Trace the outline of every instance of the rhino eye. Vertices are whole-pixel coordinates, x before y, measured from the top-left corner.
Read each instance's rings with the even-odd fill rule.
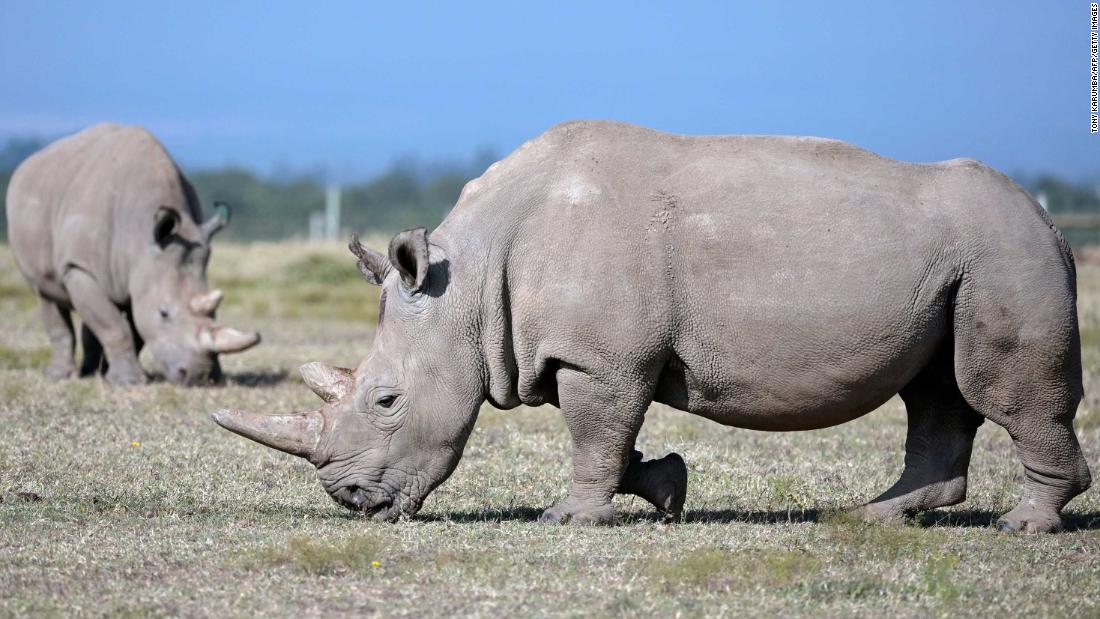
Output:
[[[169,311],[165,308],[160,308],[159,310],[159,314],[162,320],[167,320],[169,316]]]
[[[376,402],[377,406],[381,408],[386,409],[390,408],[394,403],[397,397],[393,395],[386,395],[379,398]]]

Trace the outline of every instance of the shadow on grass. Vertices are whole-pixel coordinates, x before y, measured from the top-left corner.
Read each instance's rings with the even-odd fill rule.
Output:
[[[688,510],[684,515],[684,523],[725,523],[770,524],[803,523],[810,522],[815,523],[820,522],[825,512],[815,509],[779,510]]]
[[[536,521],[545,509],[526,506],[498,509],[490,509],[471,511],[459,511],[453,512],[417,514],[416,520],[435,522],[446,521],[460,523],[494,522],[515,521]]]
[[[69,507],[83,507],[95,512],[113,512],[151,518],[168,516],[199,518],[233,519],[243,514],[293,520],[355,520],[363,518],[361,514],[320,505],[307,507],[272,504],[240,504],[217,502],[210,505],[177,505],[92,495],[83,497],[74,502],[68,497],[63,502]],[[843,511],[814,509],[796,510],[725,510],[704,509],[685,511],[683,522],[687,524],[723,524],[738,523],[764,525],[803,523],[830,523],[838,516],[844,521]],[[506,508],[443,512],[422,512],[413,518],[418,521],[427,522],[481,523],[488,522],[535,522],[543,511],[543,507],[515,506]],[[1001,513],[987,510],[932,510],[918,514],[910,523],[923,528],[995,528]],[[1100,530],[1100,512],[1070,512],[1062,513],[1064,532]],[[32,503],[49,508],[54,498],[28,492],[0,494],[0,504]],[[632,510],[619,515],[620,524],[653,523],[661,522],[661,517],[655,510]]]
[[[277,370],[275,371],[251,371],[232,373],[226,373],[226,384],[234,386],[253,387],[264,387],[273,386],[285,382],[288,378],[288,372],[285,370]]]
[[[222,382],[214,382],[207,384],[199,384],[190,386],[190,388],[203,388],[216,389],[229,386],[252,388],[262,388],[277,385],[286,381],[289,377],[287,370],[261,371],[226,373]],[[154,371],[146,373],[149,384],[165,384],[169,382],[163,373]],[[80,377],[83,378],[94,378],[101,375],[97,373]]]
[[[692,510],[684,514],[684,523],[723,523],[740,522],[758,524],[775,524],[793,522],[819,522],[819,510],[764,511],[712,510]],[[462,523],[518,521],[536,521],[545,509],[527,506],[519,506],[510,508],[425,514],[417,515],[416,520],[458,522]],[[619,523],[626,524],[644,522],[661,522],[661,516],[655,511],[645,511],[637,510],[619,514]]]
[[[802,510],[717,510],[705,509],[685,511],[683,522],[687,524],[721,524],[738,523],[767,525],[829,522],[831,516],[837,513],[833,510],[806,509]],[[536,521],[544,509],[528,506],[519,506],[511,508],[424,514],[416,516],[417,520],[436,522],[445,521],[464,523],[519,521],[524,522]],[[910,522],[923,528],[940,527],[965,528],[994,528],[1001,513],[985,510],[963,510],[953,511],[933,510],[920,514]],[[1068,532],[1092,530],[1100,530],[1100,512],[1065,512],[1063,516],[1064,530]],[[620,523],[627,524],[642,522],[660,522],[661,518],[655,511],[632,511],[620,515]]]
[[[995,526],[1002,513],[985,510],[958,510],[952,511],[932,510],[920,514],[915,520],[920,526],[927,527],[991,528]],[[1063,530],[1068,532],[1077,531],[1100,530],[1100,512],[1075,512],[1071,511],[1062,513]]]
[[[18,509],[25,505],[28,511],[23,512],[27,518],[41,518],[44,511],[68,518],[81,517],[97,514],[112,517],[155,519],[170,517],[174,518],[221,521],[237,520],[243,516],[251,518],[261,517],[272,522],[299,522],[305,520],[317,520],[338,521],[363,519],[363,515],[320,502],[314,506],[295,506],[272,503],[259,504],[244,502],[237,503],[220,501],[200,505],[192,503],[180,504],[130,498],[95,495],[88,495],[77,498],[49,496],[33,492],[18,492],[14,493],[0,493],[0,507]]]

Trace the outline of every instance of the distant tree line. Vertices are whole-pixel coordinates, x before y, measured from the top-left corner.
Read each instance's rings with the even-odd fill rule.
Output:
[[[466,162],[423,162],[411,157],[400,159],[374,177],[362,182],[341,185],[342,227],[351,231],[392,233],[403,229],[421,226],[432,228],[440,222],[457,200],[462,188],[467,181],[480,175],[497,157],[491,150],[482,149]],[[186,171],[208,214],[215,200],[225,202],[232,207],[232,223],[223,233],[223,238],[241,240],[273,240],[307,236],[310,213],[324,209],[326,185],[317,175],[302,175],[286,178],[272,178],[241,167]],[[7,188],[12,172],[20,162],[46,144],[47,140],[28,138],[8,139],[0,149],[0,200],[6,201]],[[5,209],[0,201],[0,238],[6,239],[7,230]]]
[[[481,174],[495,159],[491,152],[481,151],[466,163],[423,164],[414,159],[402,159],[368,181],[341,185],[342,228],[360,232],[377,231],[391,233],[404,229],[422,226],[431,229],[441,221],[456,202],[465,183]],[[310,214],[324,209],[326,185],[314,178],[304,177],[285,179],[266,178],[244,168],[228,168],[219,170],[201,170],[187,174],[205,207],[209,208],[215,201],[227,202],[233,209],[233,224],[226,229],[226,237],[242,240],[300,238],[307,234]]]
[[[454,204],[467,181],[480,175],[497,157],[491,151],[481,150],[466,162],[424,163],[412,158],[399,160],[379,174],[365,181],[342,185],[342,228],[365,233],[373,231],[389,233],[416,226],[432,228],[440,222]],[[273,178],[238,166],[212,170],[195,170],[186,172],[208,212],[214,201],[224,201],[233,208],[233,223],[225,230],[224,237],[240,240],[273,240],[307,236],[310,213],[324,209],[325,183],[315,176],[303,175],[290,178]],[[1059,214],[1091,214],[1100,216],[1100,177],[1094,182],[1074,182],[1052,174],[1030,176],[1018,175],[1017,180],[1034,195],[1039,196],[1057,220]],[[48,142],[34,138],[10,138],[0,149],[0,201],[5,200],[11,173],[21,161]],[[1075,230],[1066,232],[1072,244],[1100,242],[1100,230]],[[7,229],[5,210],[0,206],[0,238],[6,239]]]

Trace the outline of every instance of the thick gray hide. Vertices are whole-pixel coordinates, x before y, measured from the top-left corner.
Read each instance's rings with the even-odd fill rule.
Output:
[[[22,162],[12,177],[7,196],[9,238],[18,266],[39,297],[42,314],[54,351],[46,373],[59,379],[77,374],[73,359],[75,341],[71,312],[74,308],[82,320],[83,375],[106,369],[107,379],[117,383],[143,382],[146,378],[136,356],[146,343],[173,382],[195,384],[220,377],[217,353],[240,351],[257,343],[259,335],[216,325],[213,319],[222,292],[207,289],[206,272],[212,235],[226,223],[227,213],[219,213],[202,224],[201,207],[193,190],[159,142],[143,128],[101,124],[56,142]]]
[[[542,514],[548,522],[609,522],[614,516],[610,501],[615,492],[637,493],[677,517],[687,477],[679,457],[646,462],[632,448],[648,405],[655,400],[733,427],[778,431],[818,429],[856,419],[900,392],[910,416],[904,471],[898,483],[860,510],[869,518],[888,518],[963,501],[973,436],[985,418],[1009,430],[1026,471],[1022,501],[1000,521],[1005,529],[1055,530],[1064,504],[1088,487],[1091,478],[1071,425],[1082,388],[1074,267],[1069,248],[1039,206],[1007,177],[973,160],[918,165],[897,162],[837,141],[787,137],[686,137],[608,121],[562,124],[526,144],[467,185],[449,217],[425,240],[422,230],[403,233],[393,240],[388,257],[352,243],[363,272],[384,286],[383,317],[374,348],[352,375],[312,366],[306,379],[328,402],[320,411],[274,418],[223,410],[215,416],[225,427],[312,460],[326,489],[344,505],[390,518],[417,511],[426,494],[452,472],[483,398],[502,408],[549,403],[561,407],[574,442],[570,496]]]

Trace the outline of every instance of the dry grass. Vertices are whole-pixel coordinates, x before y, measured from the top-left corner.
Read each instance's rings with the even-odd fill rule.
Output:
[[[583,614],[893,616],[1094,616],[1100,613],[1100,495],[1094,489],[1069,505],[1066,534],[1032,537],[1002,535],[989,526],[1018,497],[1020,469],[1005,432],[987,423],[979,432],[973,460],[970,499],[958,508],[922,514],[913,525],[867,526],[842,512],[887,487],[901,471],[905,420],[897,400],[855,423],[815,432],[774,434],[729,429],[661,407],[653,407],[640,438],[640,448],[651,456],[678,450],[691,466],[686,524],[659,526],[641,502],[619,498],[624,523],[614,528],[547,527],[532,521],[542,508],[564,495],[569,471],[568,438],[559,413],[551,408],[483,411],[459,469],[412,521],[387,526],[355,518],[324,496],[308,463],[255,445],[216,429],[207,412],[224,405],[271,412],[313,407],[316,400],[296,377],[295,368],[310,359],[352,365],[367,352],[373,329],[377,292],[358,281],[344,248],[335,246],[261,244],[218,248],[210,272],[227,289],[224,320],[258,326],[266,337],[261,348],[226,359],[229,387],[186,391],[163,383],[119,390],[94,380],[50,384],[40,377],[47,341],[6,247],[0,253],[0,512],[0,615],[510,615],[557,616]],[[1100,266],[1082,264],[1080,309],[1086,335],[1085,361],[1092,373],[1100,373],[1100,315]],[[1100,410],[1081,409],[1079,428],[1090,463],[1100,463]]]

